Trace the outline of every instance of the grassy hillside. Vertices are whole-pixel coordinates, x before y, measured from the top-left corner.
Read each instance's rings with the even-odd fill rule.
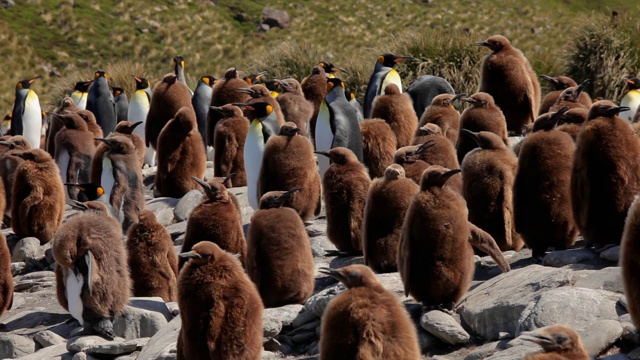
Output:
[[[91,78],[97,66],[111,73],[119,86],[133,87],[133,82],[127,75],[133,71],[156,81],[171,70],[173,56],[180,54],[186,57],[188,82],[193,89],[199,76],[206,73],[220,77],[226,68],[234,66],[247,71],[269,69],[276,76],[304,76],[317,61],[325,59],[350,70],[349,85],[360,89],[367,81],[377,54],[387,51],[401,52],[422,58],[419,63],[408,64],[400,69],[409,79],[422,73],[439,73],[453,79],[454,87],[469,91],[476,87],[475,66],[487,50],[470,48],[472,43],[495,33],[502,33],[526,54],[539,73],[559,74],[567,68],[564,54],[576,47],[571,42],[581,28],[594,19],[608,21],[613,8],[620,13],[621,33],[637,34],[638,27],[629,20],[640,8],[636,0],[611,0],[605,5],[595,0],[542,0],[538,1],[502,0],[492,2],[465,0],[452,1],[356,0],[345,2],[323,2],[303,0],[295,3],[282,0],[265,1],[221,0],[216,2],[197,0],[156,1],[116,0],[16,0],[16,7],[0,10],[0,52],[4,55],[0,72],[0,113],[11,111],[16,81],[39,74],[47,75],[34,86],[46,109],[58,99],[62,91],[77,81]],[[266,5],[288,11],[292,24],[285,30],[273,29],[265,34],[256,34],[256,27],[261,18],[262,10]],[[48,76],[45,68],[55,67],[61,74],[60,78]],[[638,44],[632,39],[627,46],[636,48]],[[640,68],[635,60],[632,56],[630,65]]]

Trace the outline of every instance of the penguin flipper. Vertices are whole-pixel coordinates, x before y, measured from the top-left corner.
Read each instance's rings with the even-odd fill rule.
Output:
[[[470,232],[469,241],[476,248],[486,253],[493,258],[503,272],[508,272],[510,269],[510,265],[502,253],[492,236],[475,225],[470,222],[468,222]]]
[[[94,258],[91,251],[87,250],[85,254],[78,259],[75,264],[80,273],[82,273],[85,278],[89,292],[91,296],[93,288],[92,286],[93,278],[93,270],[94,272],[93,266]]]
[[[355,358],[357,360],[378,359],[382,358],[384,347],[383,345],[384,341],[381,337],[380,331],[376,330],[376,322],[370,321],[366,323],[366,324],[362,334],[362,340],[358,347],[358,352]],[[374,318],[384,318],[390,314],[374,314]]]

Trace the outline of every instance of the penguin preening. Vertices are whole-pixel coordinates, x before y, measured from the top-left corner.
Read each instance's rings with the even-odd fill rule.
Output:
[[[98,124],[102,128],[104,136],[107,136],[114,131],[117,121],[116,103],[109,86],[108,78],[108,74],[104,71],[98,69],[95,73],[93,82],[89,90],[87,101],[86,109],[92,112],[95,116]]]
[[[199,80],[191,100],[196,116],[199,131],[201,135],[206,148],[207,143],[206,140],[206,124],[212,97],[213,95],[213,87],[217,80],[217,79],[210,75],[204,75]],[[208,145],[213,147],[213,144]]]
[[[113,92],[114,100],[116,107],[116,119],[117,123],[124,121],[128,119],[128,108],[129,104],[128,100],[127,95],[124,89],[119,87],[113,87]]]
[[[81,81],[76,83],[73,91],[70,96],[73,100],[78,109],[86,109],[87,100],[88,96],[88,90],[94,80],[89,81]]]
[[[628,83],[629,91],[625,94],[620,103],[620,106],[624,106],[629,108],[629,110],[623,111],[619,114],[621,118],[629,122],[633,121],[635,114],[637,110],[640,105],[640,79],[636,78],[623,78],[623,81],[626,81]]]
[[[392,83],[396,85],[402,93],[402,84],[401,79],[398,73],[394,68],[397,63],[408,60],[413,60],[414,58],[410,56],[397,56],[390,53],[386,53],[379,56],[377,60],[372,74],[369,81],[365,95],[363,106],[364,118],[370,118],[374,100],[376,96],[382,94],[387,85]]]
[[[146,78],[141,77],[131,74],[136,83],[136,89],[131,98],[129,105],[127,118],[130,122],[135,123],[142,122],[142,126],[138,126],[133,133],[139,136],[142,140],[143,144],[147,144],[145,138],[145,131],[148,111],[149,112],[152,95],[151,84]],[[150,166],[155,166],[155,150],[147,145],[145,150],[144,163]]]
[[[40,146],[42,123],[42,112],[40,103],[37,94],[31,88],[32,84],[42,76],[37,76],[33,78],[19,81],[16,86],[16,96],[12,112],[11,125],[11,136],[21,135],[25,137],[30,144],[36,149]]]

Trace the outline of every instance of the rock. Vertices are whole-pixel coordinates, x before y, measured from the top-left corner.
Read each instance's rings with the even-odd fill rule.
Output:
[[[265,7],[262,14],[262,23],[267,25],[271,27],[278,27],[282,29],[287,28],[290,24],[290,19],[288,14],[286,11],[274,9],[275,8]]]
[[[174,211],[171,210],[173,209],[167,208],[162,208],[158,210],[153,214],[156,216],[158,223],[166,227],[172,224],[174,220]]]
[[[624,354],[616,354],[614,355],[608,356],[600,358],[599,360],[630,360],[630,358]]]
[[[35,334],[34,340],[40,347],[44,348],[52,346],[63,343],[66,343],[66,339],[55,333],[49,330],[44,330],[46,331],[41,331]]]
[[[504,360],[523,359],[525,355],[532,353],[539,352],[542,350],[540,346],[531,342],[525,346],[525,344],[517,346],[512,347],[495,353],[488,357],[484,358],[486,360]]]
[[[179,307],[177,302],[170,302],[166,303],[166,305],[167,309],[168,308],[174,318],[176,316],[180,313]]]
[[[606,290],[622,294],[623,292],[623,288],[620,267],[608,267],[600,270],[585,270],[575,271],[573,277],[573,282],[575,287]]]
[[[128,340],[138,338],[151,337],[157,333],[163,325],[168,324],[167,317],[163,313],[145,309],[138,308],[133,306],[126,306],[124,315],[115,318],[113,326],[114,333],[118,336]]]
[[[480,360],[484,359],[489,356],[493,353],[498,349],[498,344],[501,343],[497,341],[495,342],[488,343],[478,347],[474,348],[472,352],[468,353],[464,358],[464,360]]]
[[[611,346],[615,342],[619,339],[623,332],[623,327],[618,321],[612,320],[602,320],[593,323],[580,334],[582,342],[589,355],[595,357]]]
[[[484,267],[488,267],[497,266],[497,264],[494,259],[489,256],[485,256],[480,259],[480,265]],[[503,251],[503,256],[508,260],[517,254],[515,251],[505,251],[504,253]]]
[[[180,199],[176,198],[164,197],[159,197],[151,200],[146,203],[145,206],[146,209],[152,211],[155,215],[159,211],[163,209],[169,209],[173,210],[177,205]]]
[[[39,272],[34,272],[21,276],[17,277],[14,281],[14,292],[22,292],[27,291],[32,292],[46,288],[51,288],[55,287],[55,273],[52,271],[37,271]]]
[[[178,222],[187,220],[188,216],[195,207],[201,203],[203,196],[202,192],[199,190],[191,190],[186,194],[182,197],[175,207],[174,212],[175,217]]]
[[[28,273],[33,270],[33,266],[32,264],[28,264],[24,262],[12,262],[11,265],[11,271],[13,276],[23,275],[24,274]]]
[[[533,330],[537,328],[559,323],[572,327],[576,332],[581,332],[599,320],[617,320],[618,316],[616,305],[621,295],[607,291],[581,288],[564,287],[552,289],[538,295],[524,309],[518,322],[518,332]]]
[[[55,326],[55,332],[64,337],[69,334],[72,330],[78,326],[77,322],[71,322],[67,323],[72,317],[67,313],[57,313],[45,312],[43,308],[34,308],[34,310],[24,311],[8,316],[4,316],[0,323],[5,324],[1,331],[6,332],[10,332],[21,335],[30,335],[37,331],[31,329],[37,329],[42,330],[45,323],[48,326]],[[55,291],[48,290],[34,294],[39,295],[43,293],[52,298],[53,302],[49,302],[48,305],[55,304],[59,308],[55,295]],[[28,303],[33,300],[31,296],[24,302]],[[61,307],[59,311],[64,311]]]
[[[167,226],[166,228],[173,240],[175,240],[178,236],[186,233],[187,224],[186,220],[182,222],[177,223]]]
[[[279,334],[282,328],[286,326],[290,326],[304,307],[298,304],[294,304],[276,308],[272,308],[264,309],[263,314],[263,336],[266,338],[274,337]]]
[[[335,285],[319,292],[313,295],[305,302],[304,306],[305,310],[309,311],[313,313],[318,317],[322,317],[328,303],[337,295],[347,289],[342,283],[338,283],[340,284]]]
[[[12,257],[12,262],[36,262],[44,258],[45,254],[40,244],[40,240],[34,237],[27,237],[20,240],[16,245],[13,250]]]
[[[15,4],[14,0],[0,0],[0,5],[4,8],[10,8],[15,6]]]
[[[172,321],[165,325],[153,336],[142,350],[138,356],[137,360],[171,360],[176,359],[177,355],[176,354],[177,338],[181,327],[181,323],[180,316],[176,316]]]
[[[261,23],[257,25],[256,32],[261,33],[265,33],[269,31],[270,27],[269,25],[264,23]]]
[[[135,339],[127,341],[121,338],[117,338],[111,341],[98,336],[83,336],[69,339],[67,343],[67,350],[74,352],[82,352],[94,355],[118,355],[131,353],[137,349],[141,348],[148,342],[149,338],[141,339]]]
[[[69,354],[66,348],[66,341],[63,343],[44,348],[37,351],[29,355],[20,358],[20,360],[34,360],[53,359],[57,360],[68,359],[72,359],[73,354]]]
[[[441,345],[440,340],[433,335],[421,328],[419,328],[417,332],[418,334],[419,345],[422,353],[425,353],[437,346]]]
[[[569,285],[571,281],[571,270],[544,267],[539,265],[532,265],[521,269],[517,269],[497,276],[479,285],[468,293],[458,306],[458,312],[467,326],[475,333],[485,340],[499,340],[501,331],[515,335],[520,314],[534,297],[553,288]]]
[[[620,255],[620,251],[621,247],[619,246],[614,246],[610,248],[605,250],[600,253],[600,258],[618,264],[619,262]]]
[[[588,261],[593,260],[598,258],[598,254],[594,251],[590,249],[573,249],[569,250],[554,251],[548,254],[543,258],[543,265],[547,266],[556,267],[560,267],[571,264],[575,264]]]
[[[160,313],[164,315],[168,323],[174,316],[172,312],[162,298],[158,297],[131,297],[129,300],[129,305],[136,308],[148,310]]]
[[[470,340],[470,336],[452,316],[438,310],[435,310],[424,313],[421,317],[420,322],[421,327],[439,339],[448,344],[452,345],[467,344]]]
[[[35,345],[34,341],[26,337],[18,335],[12,334],[5,334],[0,337],[0,359],[15,358],[25,356],[31,354],[35,352]]]
[[[333,259],[330,264],[330,267],[336,269],[342,268],[351,265],[357,264],[364,265],[364,260],[363,256],[338,256]]]
[[[327,251],[331,251],[332,250],[337,251],[337,249],[333,243],[329,240],[327,236],[316,236],[310,238],[310,244],[313,257],[324,257]]]
[[[326,236],[326,231],[327,225],[326,221],[324,222],[314,222],[310,225],[306,227],[306,230],[309,237],[312,238],[319,236]]]

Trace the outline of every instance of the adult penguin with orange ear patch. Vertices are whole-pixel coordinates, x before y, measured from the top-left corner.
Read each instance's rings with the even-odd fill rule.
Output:
[[[542,115],[548,112],[552,106],[553,106],[564,90],[570,87],[578,86],[578,84],[571,78],[564,76],[551,77],[546,75],[541,75],[541,78],[547,81],[551,85],[552,91],[546,94],[542,100],[539,108],[538,115]],[[584,106],[588,108],[592,105],[592,101],[589,95],[585,92],[581,92],[579,96],[579,102]]]
[[[397,271],[397,254],[402,230],[402,226],[406,211],[412,198],[419,190],[419,186],[410,179],[405,178],[405,171],[399,164],[391,164],[386,170],[383,178],[373,180],[369,189],[365,206],[362,230],[362,244],[365,264],[377,272],[392,272]]]
[[[116,105],[114,98],[109,86],[108,75],[105,71],[98,69],[94,75],[94,80],[89,90],[87,98],[86,110],[90,111],[95,115],[97,123],[102,129],[104,136],[108,136],[115,128],[117,120]]]
[[[493,257],[504,272],[511,268],[492,237],[468,221],[466,203],[460,194],[446,185],[447,181],[461,170],[451,170],[435,165],[428,168],[423,174],[420,186],[420,192],[413,197],[404,220],[398,254],[398,269],[401,276],[406,294],[410,294],[428,308],[436,308],[452,310],[467,291],[474,273],[474,255],[472,244]]]
[[[206,166],[206,157],[203,143],[197,128],[197,123],[194,111],[190,105],[180,109],[172,119],[165,126],[158,137],[158,147],[157,151],[158,169],[155,181],[154,193],[160,196],[181,197],[191,190],[199,188],[190,177],[196,176],[200,178],[204,177]]]
[[[602,100],[593,104],[590,110],[588,119],[578,136],[571,181],[573,215],[580,232],[588,244],[600,247],[610,244],[619,244],[628,210],[636,195],[640,192],[640,145],[628,123],[616,115],[627,108],[617,106],[610,101]]]
[[[221,107],[212,106],[210,111],[217,112],[222,116],[216,127],[212,143],[215,144],[214,151],[214,174],[219,177],[226,176],[232,173],[236,174],[232,184],[237,187],[246,186],[247,182],[244,160],[244,149],[245,143],[249,129],[249,120],[244,115],[240,108],[232,104],[228,104]]]
[[[243,93],[247,93],[251,98],[246,103],[248,104],[259,103],[263,102],[268,104],[272,107],[280,127],[286,121],[282,112],[279,104],[277,100],[271,96],[270,90],[265,86],[261,84],[257,85],[253,85],[248,88],[243,88],[237,89],[238,92]]]
[[[363,106],[364,118],[371,118],[371,114],[373,106],[373,102],[376,96],[383,94],[384,90],[388,84],[395,84],[401,93],[402,91],[402,86],[401,79],[398,73],[394,68],[397,63],[415,58],[408,56],[397,56],[390,53],[386,53],[379,56],[377,60],[372,74],[369,81],[365,95]]]
[[[179,110],[186,107],[193,109],[191,102],[191,95],[187,86],[183,82],[179,81],[175,74],[171,73],[164,76],[163,80],[154,87],[145,123],[145,142],[147,146],[151,146],[157,152],[159,148],[158,141],[160,135],[165,126],[171,119],[175,117]],[[196,132],[197,130],[197,121],[196,123]]]
[[[262,196],[259,210],[253,215],[247,238],[247,253],[246,266],[247,274],[256,285],[266,308],[283,306],[290,304],[302,304],[313,293],[314,285],[314,264],[309,241],[303,222],[294,210],[283,206],[287,199],[300,189],[295,188],[288,191],[271,191]]]
[[[206,125],[212,97],[213,95],[213,88],[212,88],[217,81],[217,79],[210,75],[204,75],[199,80],[191,100],[197,119],[198,129],[206,147]]]
[[[231,253],[238,254],[240,261],[244,263],[246,252],[246,243],[243,231],[241,218],[224,185],[211,179],[207,182],[193,176],[192,181],[201,186],[204,190],[204,196],[202,202],[193,209],[188,219],[186,233],[181,252],[188,252],[197,243],[201,241],[210,241],[215,243],[225,250]],[[180,258],[179,265],[181,269],[184,265],[186,260]]]
[[[538,113],[540,101],[540,87],[536,75],[528,61],[521,51],[513,47],[507,38],[500,35],[490,36],[486,41],[474,43],[475,45],[488,47],[493,52],[483,59],[479,91],[491,94],[496,104],[503,112],[507,122],[507,130],[519,134],[523,131],[525,125],[534,121]]]
[[[541,346],[544,351],[526,355],[522,360],[590,360],[591,358],[582,343],[580,337],[577,332],[565,325],[556,324],[540,328],[530,332],[521,333],[519,339],[530,341]]]
[[[362,137],[363,147],[363,163],[368,170],[371,179],[383,177],[386,167],[393,163],[397,147],[397,143],[396,138],[388,123],[381,119],[368,119],[359,124]]]
[[[410,97],[406,94],[402,93],[396,84],[389,84],[384,89],[384,93],[376,97],[372,105],[371,117],[384,119],[395,133],[398,147],[410,145],[416,128],[418,124],[418,120],[412,106]]]
[[[518,163],[517,157],[502,141],[497,135],[490,132],[473,132],[466,129],[462,129],[463,136],[468,136],[480,146],[468,153],[462,163],[463,182],[462,193],[467,203],[470,222],[476,225],[491,235],[502,251],[512,250],[519,251],[523,245],[523,241],[515,229],[513,209],[513,185]]]

